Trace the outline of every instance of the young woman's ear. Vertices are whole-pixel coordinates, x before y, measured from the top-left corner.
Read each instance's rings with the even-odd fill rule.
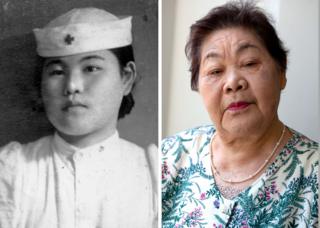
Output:
[[[133,85],[136,79],[136,66],[134,62],[132,61],[128,61],[126,65],[122,70],[122,80],[124,88],[124,96],[128,95],[131,92],[132,88]]]

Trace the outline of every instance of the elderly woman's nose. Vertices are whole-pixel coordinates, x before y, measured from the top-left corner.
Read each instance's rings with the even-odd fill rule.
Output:
[[[72,94],[81,93],[83,90],[83,81],[80,72],[74,71],[70,71],[65,79],[64,91],[64,95],[68,95]]]
[[[240,90],[244,90],[248,87],[248,83],[246,79],[238,72],[234,70],[235,71],[229,71],[227,74],[226,81],[224,85],[224,90],[226,93],[239,91]]]

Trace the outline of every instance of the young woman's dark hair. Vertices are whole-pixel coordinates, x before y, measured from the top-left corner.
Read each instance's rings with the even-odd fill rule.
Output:
[[[128,46],[112,49],[110,49],[111,52],[116,55],[120,65],[120,70],[125,67],[128,62],[133,61],[134,63],[134,57],[132,44]],[[123,97],[120,107],[118,117],[118,119],[123,118],[125,115],[130,113],[134,105],[134,99],[131,91],[129,94]],[[133,89],[135,84],[134,82],[132,89]]]
[[[186,45],[185,50],[187,57],[191,63],[190,69],[191,75],[191,86],[192,90],[198,90],[198,77],[200,65],[201,51],[202,44],[207,36],[215,31],[228,28],[239,27],[250,31],[257,35],[257,36],[261,41],[270,55],[275,61],[281,71],[285,73],[287,66],[287,51],[284,47],[282,42],[279,38],[274,27],[271,25],[271,20],[263,10],[255,5],[253,1],[240,1],[234,2],[232,1],[213,9],[204,17],[196,22],[191,26],[189,39]]]
[[[43,112],[44,108],[43,104],[41,100],[41,81],[42,69],[45,58],[38,56],[37,62],[36,60],[35,78],[34,84],[37,89],[38,95],[34,102],[33,108],[35,111],[39,111]],[[120,71],[121,70],[125,67],[128,62],[133,61],[134,63],[134,56],[132,44],[128,46],[111,49],[110,50],[117,58],[119,62],[120,67]],[[129,94],[123,97],[120,107],[118,115],[118,119],[122,118],[126,115],[130,113],[133,107],[135,102],[131,91]],[[134,82],[132,89],[133,89],[135,84]]]

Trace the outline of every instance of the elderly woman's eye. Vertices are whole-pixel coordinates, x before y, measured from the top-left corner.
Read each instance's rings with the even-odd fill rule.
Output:
[[[209,71],[208,76],[217,76],[221,75],[223,71],[221,70],[223,69],[216,69]]]
[[[251,61],[246,63],[245,62],[244,67],[255,67],[258,63],[255,61]]]
[[[84,69],[85,72],[91,73],[96,72],[101,70],[102,68],[98,66],[92,66],[94,65],[90,66],[86,66]]]

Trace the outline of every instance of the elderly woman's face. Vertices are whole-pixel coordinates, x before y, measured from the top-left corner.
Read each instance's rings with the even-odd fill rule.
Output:
[[[240,28],[229,28],[216,31],[208,36],[202,44],[198,88],[211,118],[219,130],[241,135],[253,132],[260,129],[264,129],[278,119],[277,114],[277,110],[280,97],[280,91],[285,87],[286,81],[284,73],[281,73],[275,62],[257,37],[251,31]]]
[[[45,60],[42,76],[42,94],[48,118],[60,134],[67,136],[100,135],[105,137],[114,131],[117,120],[119,109],[123,96],[129,93],[134,79],[130,67],[127,70],[120,70],[119,63],[115,55],[111,52],[107,50],[103,50],[63,57],[49,58]],[[126,71],[126,76],[120,77]]]

